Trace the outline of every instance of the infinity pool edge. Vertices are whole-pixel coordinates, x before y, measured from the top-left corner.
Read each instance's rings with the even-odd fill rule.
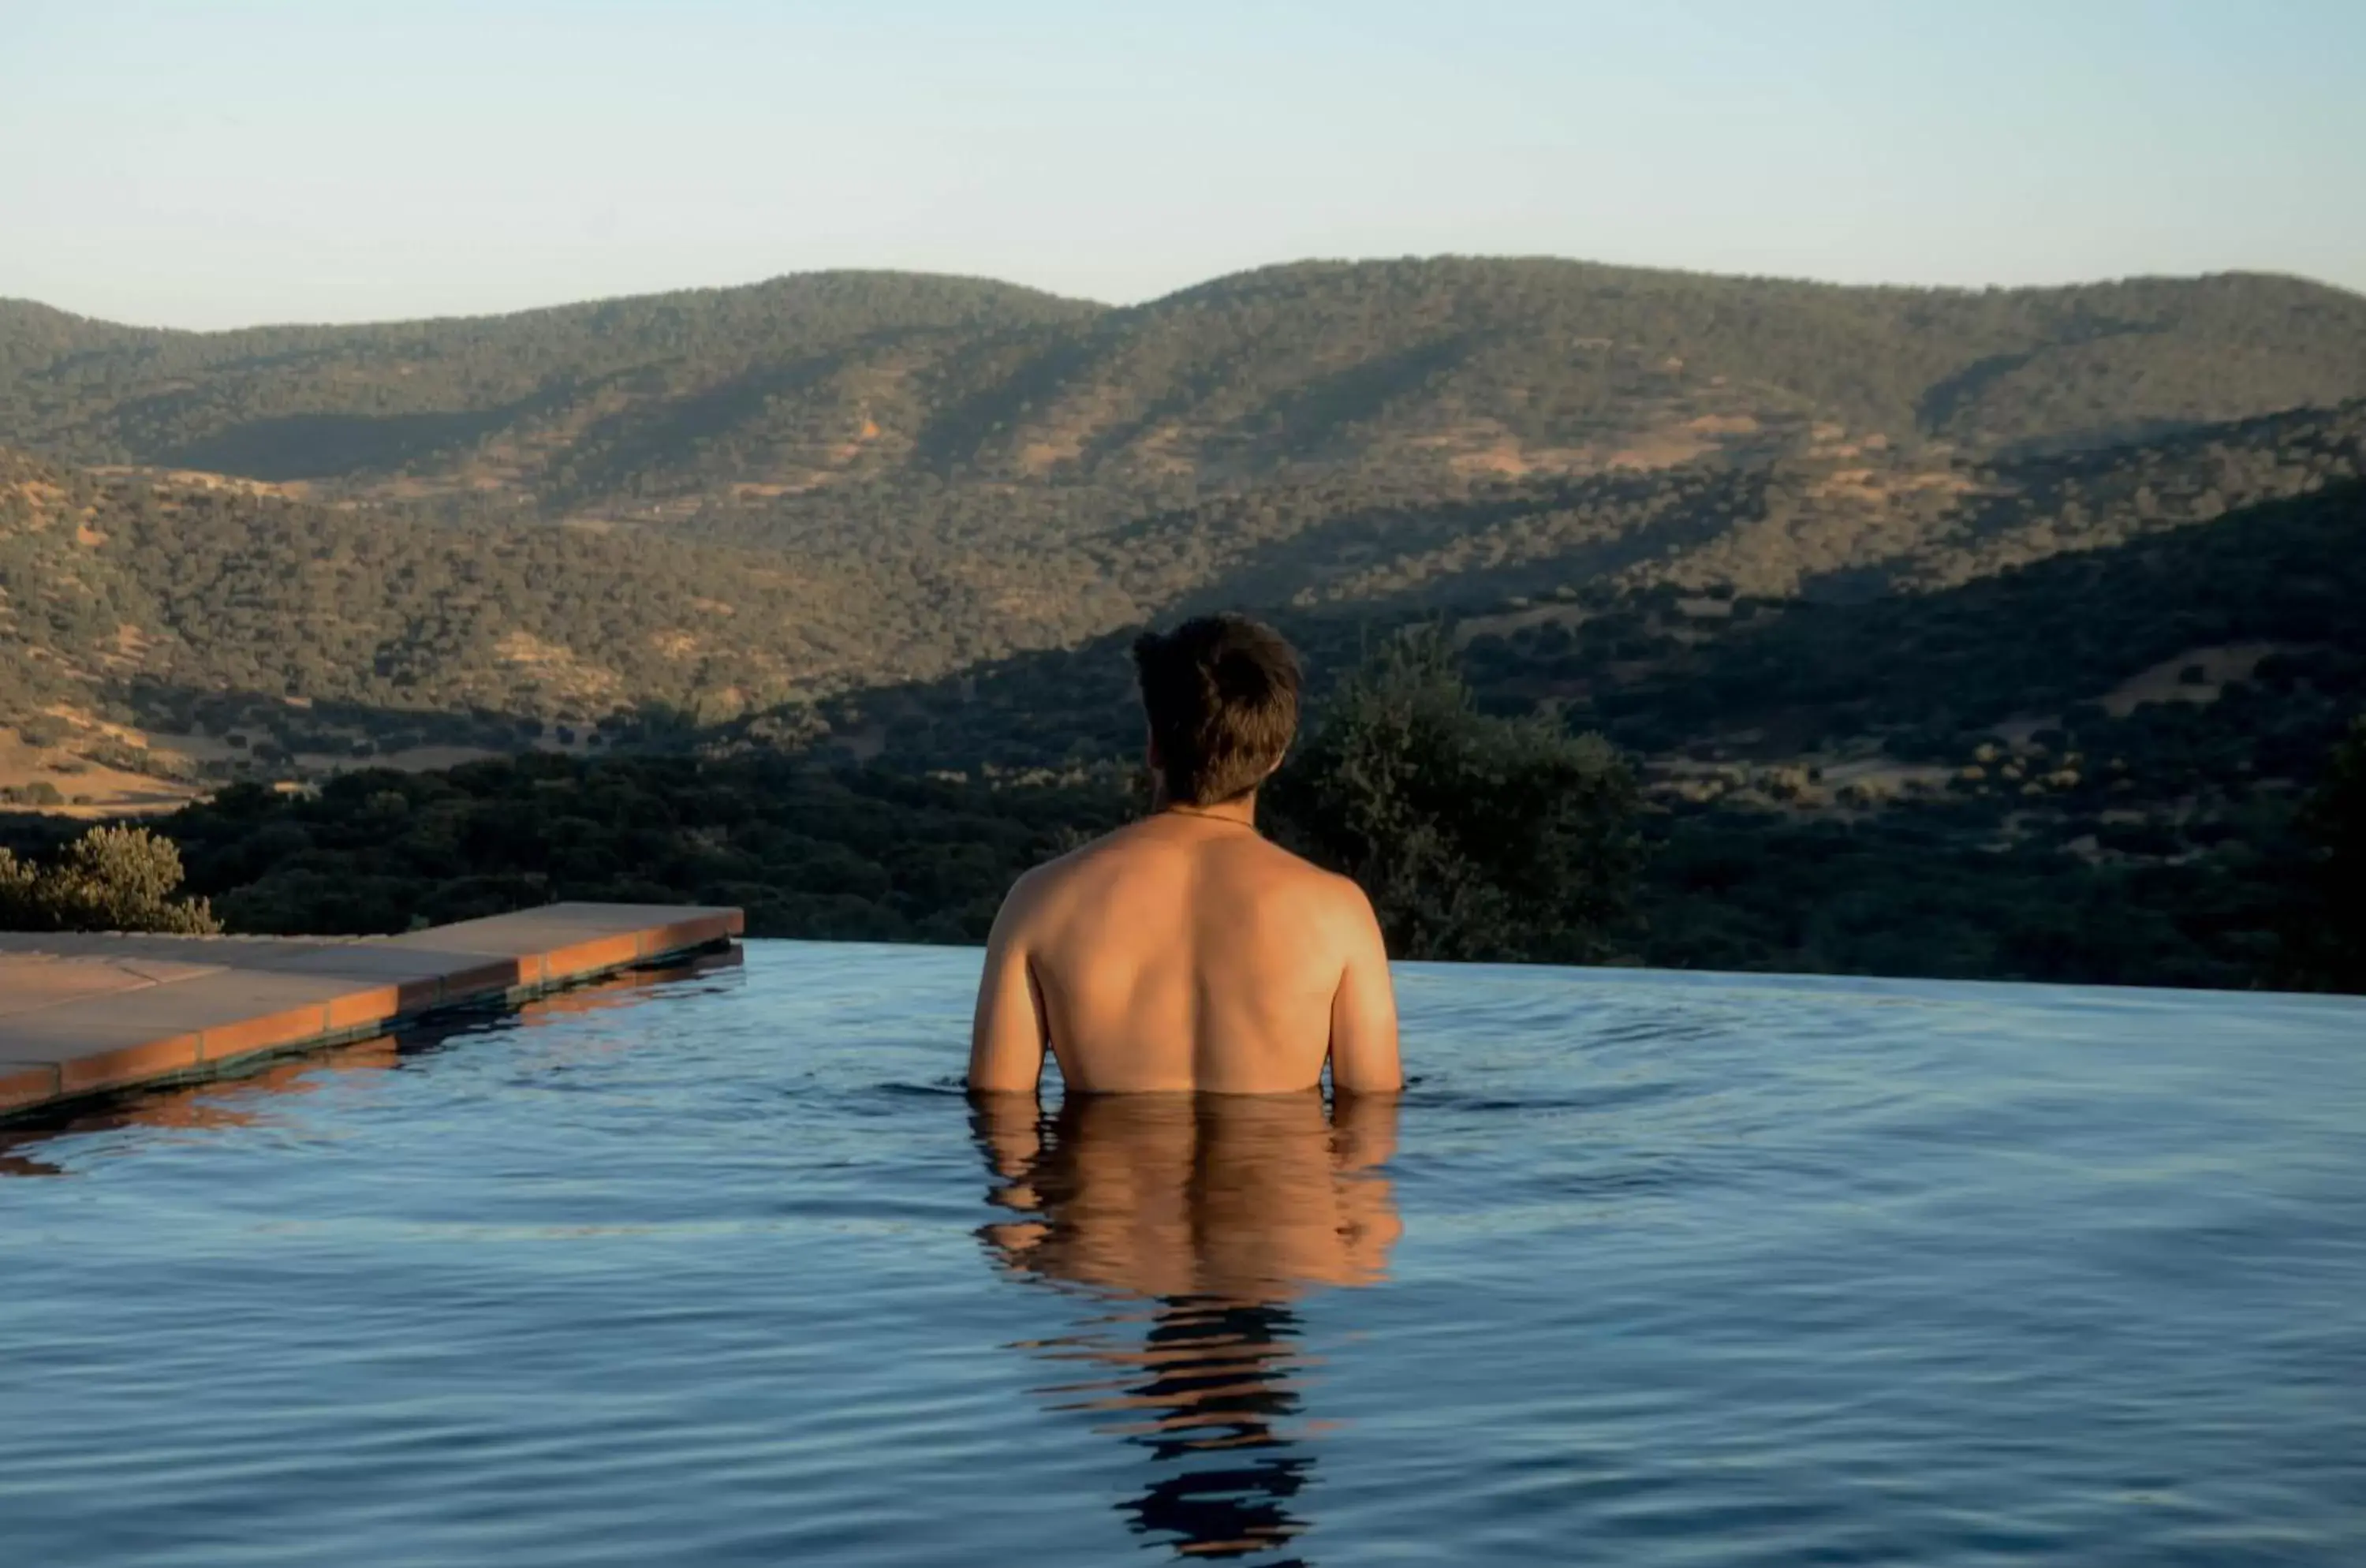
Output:
[[[333,1046],[456,1010],[512,1006],[556,990],[734,945],[745,929],[742,910],[723,907],[561,903],[384,938],[261,939],[78,933],[0,933],[0,1124],[44,1115],[78,1101],[231,1074],[261,1059]]]

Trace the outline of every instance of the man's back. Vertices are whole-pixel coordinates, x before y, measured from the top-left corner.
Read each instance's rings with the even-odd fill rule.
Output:
[[[1014,888],[996,925],[979,1003],[970,1078],[974,1089],[1032,1089],[1047,1045],[1070,1092],[1177,1091],[1268,1093],[1305,1089],[1319,1082],[1327,1055],[1337,1089],[1390,1092],[1401,1087],[1394,1010],[1380,931],[1361,891],[1264,840],[1244,815],[1168,809],[1036,870]]]

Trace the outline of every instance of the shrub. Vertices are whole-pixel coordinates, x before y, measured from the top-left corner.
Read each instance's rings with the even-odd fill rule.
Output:
[[[19,861],[11,852],[0,848],[0,929],[28,931],[97,931],[204,934],[218,932],[221,929],[206,900],[173,897],[184,878],[180,855],[173,842],[138,828],[99,827],[66,847],[53,865]]]
[[[1268,797],[1277,836],[1325,866],[1355,878],[1371,897],[1393,953],[1411,958],[1575,961],[1600,957],[1628,905],[1640,857],[1636,781],[1619,755],[1597,736],[1571,736],[1548,717],[1495,717],[1477,712],[1446,637],[1432,630],[1393,643],[1342,685],[1303,753],[1279,775]]]

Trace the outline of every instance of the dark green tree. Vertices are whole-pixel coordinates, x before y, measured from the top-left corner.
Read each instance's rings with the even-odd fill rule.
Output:
[[[2297,824],[2316,852],[2310,868],[2311,893],[2291,941],[2295,960],[2293,979],[2315,987],[2349,992],[2366,992],[2366,716],[2360,716],[2335,752],[2325,777],[2300,814]]]
[[[1596,735],[1572,736],[1549,717],[1493,717],[1477,711],[1447,636],[1432,627],[1391,641],[1341,687],[1303,753],[1284,770],[1268,796],[1278,838],[1358,882],[1372,898],[1393,953],[1408,958],[1578,962],[1602,958],[1629,904],[1640,859],[1637,784],[1622,758]]]

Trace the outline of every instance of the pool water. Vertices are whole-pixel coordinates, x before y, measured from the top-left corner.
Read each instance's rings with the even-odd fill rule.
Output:
[[[745,964],[592,992],[128,1105],[64,1128],[0,1135],[0,1564],[1045,1564],[1155,1562],[1709,1564],[2353,1564],[2366,1560],[2366,1003],[2322,998],[1414,965],[1400,972],[1413,1089],[1398,1109],[1300,1101],[1114,1103],[975,1114],[958,1091],[975,952],[750,942]]]

